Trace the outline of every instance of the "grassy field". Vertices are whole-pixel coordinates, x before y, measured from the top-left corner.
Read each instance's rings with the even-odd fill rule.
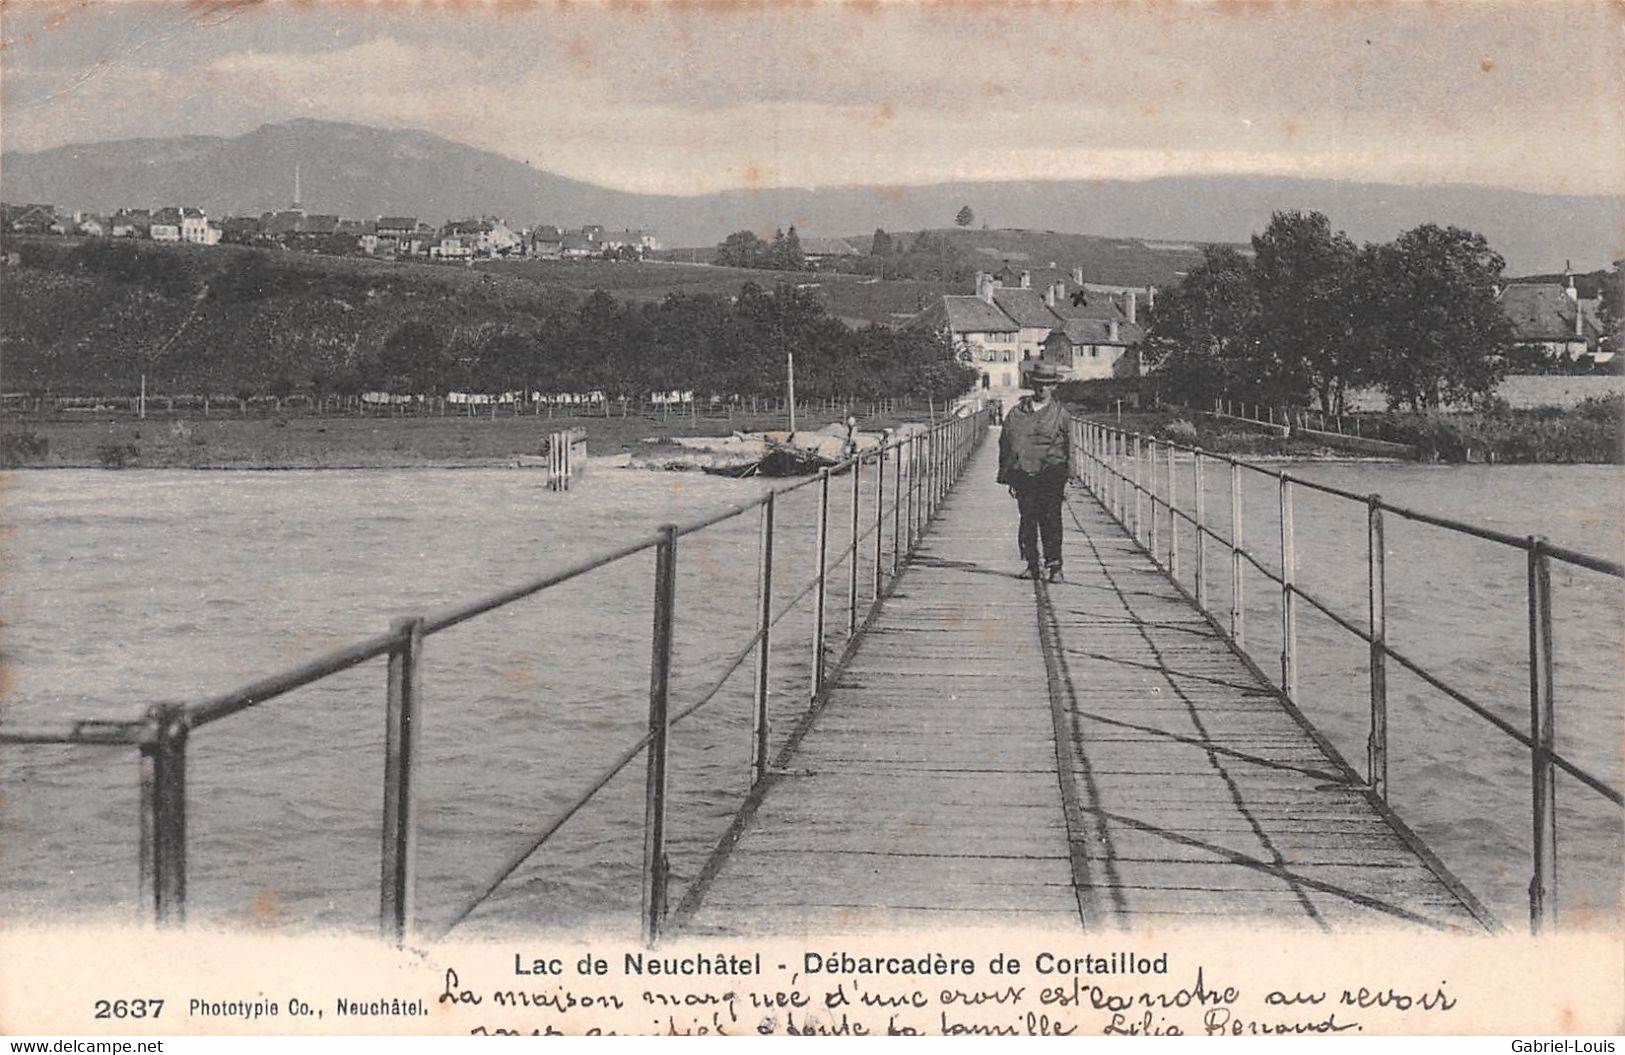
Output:
[[[8,466],[34,468],[300,469],[504,466],[545,454],[548,433],[577,426],[587,430],[590,457],[644,450],[646,442],[681,436],[726,436],[732,431],[780,430],[787,424],[783,413],[734,416],[733,422],[717,417],[694,419],[675,413],[668,419],[635,414],[628,417],[504,415],[494,417],[235,416],[231,415],[156,417],[138,421],[126,415],[103,415],[91,420],[12,420],[0,435]],[[925,419],[929,412],[922,406],[874,416],[855,406],[860,428],[874,430]],[[838,411],[798,412],[798,428],[806,431],[845,417]]]

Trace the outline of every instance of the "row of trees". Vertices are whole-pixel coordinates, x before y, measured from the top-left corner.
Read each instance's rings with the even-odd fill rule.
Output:
[[[1199,402],[1222,394],[1281,403],[1299,403],[1311,397],[1325,410],[1340,411],[1352,386],[1381,387],[1391,404],[1420,410],[1481,399],[1499,383],[1512,345],[1510,327],[1495,300],[1505,261],[1475,232],[1426,224],[1405,232],[1392,242],[1357,246],[1320,212],[1275,213],[1266,229],[1252,239],[1252,259],[1228,247],[1207,247],[1202,264],[1158,300],[1149,315],[1148,360],[1161,363],[1172,393]]]
[[[388,337],[376,357],[355,364],[361,386],[399,392],[436,393],[463,387],[478,391],[603,392],[614,398],[637,398],[652,392],[691,390],[702,396],[738,397],[783,395],[787,357],[794,355],[798,395],[814,398],[836,397],[875,398],[904,395],[944,399],[969,391],[977,378],[974,370],[955,360],[945,338],[937,333],[872,326],[855,332],[827,314],[817,298],[784,284],[770,291],[748,282],[737,298],[674,294],[657,304],[629,305],[597,291],[574,311],[557,313],[533,330],[494,324],[477,335],[460,357],[430,325],[408,321]]]
[[[741,230],[730,235],[717,247],[716,264],[731,267],[788,271],[806,270],[807,264],[795,226],[791,226],[788,230],[778,229],[771,242],[764,241],[751,231]]]
[[[783,394],[785,355],[795,354],[799,394],[811,397],[953,396],[968,389],[976,377],[936,334],[873,328],[855,333],[829,314],[812,291],[745,284],[737,297],[675,294],[658,303],[626,304],[601,291],[588,296],[529,282],[503,281],[465,271],[414,271],[388,266],[324,266],[252,249],[198,252],[87,243],[79,248],[26,246],[23,267],[6,269],[0,340],[7,389],[35,394],[128,395],[145,379],[150,392],[251,396],[350,395],[372,390],[431,395],[452,391],[600,392],[633,398],[659,391],[684,390],[721,397]]]

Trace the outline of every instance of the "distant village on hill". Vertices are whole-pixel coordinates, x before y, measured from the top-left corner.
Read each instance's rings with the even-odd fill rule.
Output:
[[[11,234],[139,241],[197,246],[232,245],[340,256],[472,265],[480,261],[642,261],[650,258],[787,272],[830,270],[872,276],[868,281],[927,279],[946,292],[919,297],[913,313],[893,312],[887,326],[931,329],[948,336],[962,361],[975,368],[982,388],[1019,389],[1031,364],[1044,360],[1062,367],[1075,380],[1139,377],[1146,373],[1147,310],[1155,307],[1157,285],[1107,273],[1108,282],[1086,281],[1083,267],[1073,263],[1036,264],[1006,236],[1030,234],[1043,249],[1056,250],[1035,232],[986,232],[992,244],[963,254],[934,232],[922,232],[910,246],[878,229],[870,245],[853,238],[800,238],[793,227],[768,242],[741,230],[713,249],[667,250],[653,230],[546,224],[517,225],[495,215],[447,220],[437,225],[409,215],[360,219],[309,212],[302,206],[297,169],[291,205],[256,216],[210,217],[196,206],[124,207],[108,215],[62,211],[48,203],[0,204],[0,230]],[[1519,364],[1569,372],[1616,371],[1600,286],[1625,279],[1620,261],[1612,274],[1547,276],[1510,281],[1495,292],[1511,330]],[[1199,259],[1198,245],[1145,242],[1142,248]],[[893,261],[929,259],[926,274],[899,273]],[[1175,283],[1186,272],[1168,270]],[[988,255],[1004,255],[996,268]]]

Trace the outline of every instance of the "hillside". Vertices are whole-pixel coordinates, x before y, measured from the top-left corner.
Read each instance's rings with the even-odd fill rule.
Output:
[[[692,197],[631,194],[559,177],[545,170],[546,158],[527,162],[472,148],[429,133],[306,120],[266,125],[238,137],[189,137],[78,144],[35,153],[7,153],[0,161],[0,195],[7,201],[49,201],[68,209],[110,210],[121,205],[196,204],[215,214],[263,212],[290,204],[295,164],[300,165],[303,204],[311,211],[362,217],[407,213],[433,221],[486,212],[520,223],[596,224],[653,228],[668,245],[711,246],[736,229],[764,232],[793,224],[807,235],[926,229],[948,224],[963,204],[992,227],[1083,232],[1171,242],[1244,242],[1279,210],[1320,210],[1358,241],[1385,241],[1418,223],[1454,224],[1484,233],[1514,273],[1558,270],[1566,259],[1585,270],[1607,264],[1624,252],[1625,198],[1534,194],[1472,185],[1408,186],[1250,176],[1176,177],[1139,181],[981,182],[925,186],[739,190]]]

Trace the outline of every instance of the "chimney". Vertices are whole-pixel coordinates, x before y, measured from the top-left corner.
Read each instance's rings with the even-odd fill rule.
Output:
[[[1150,286],[1147,290],[1147,305],[1148,309],[1154,308],[1157,290],[1156,286]]]
[[[1027,289],[1031,289],[1031,272],[1028,270],[1021,270],[1019,273],[1019,282],[1020,288]]]
[[[1081,288],[1084,284],[1084,275],[1083,268],[1080,266],[1071,269],[1071,277],[1073,284]]]
[[[1057,283],[1052,283],[1047,289],[1045,299],[1047,306],[1053,309],[1057,304]]]
[[[995,284],[992,276],[984,272],[978,272],[976,276],[976,295],[985,302],[991,304],[993,300],[992,291]]]
[[[1132,324],[1137,322],[1137,294],[1133,291],[1126,292],[1125,305],[1125,313],[1127,321]]]
[[[1120,331],[1119,322],[1114,319],[1109,321],[1109,342],[1114,344],[1120,342]]]

